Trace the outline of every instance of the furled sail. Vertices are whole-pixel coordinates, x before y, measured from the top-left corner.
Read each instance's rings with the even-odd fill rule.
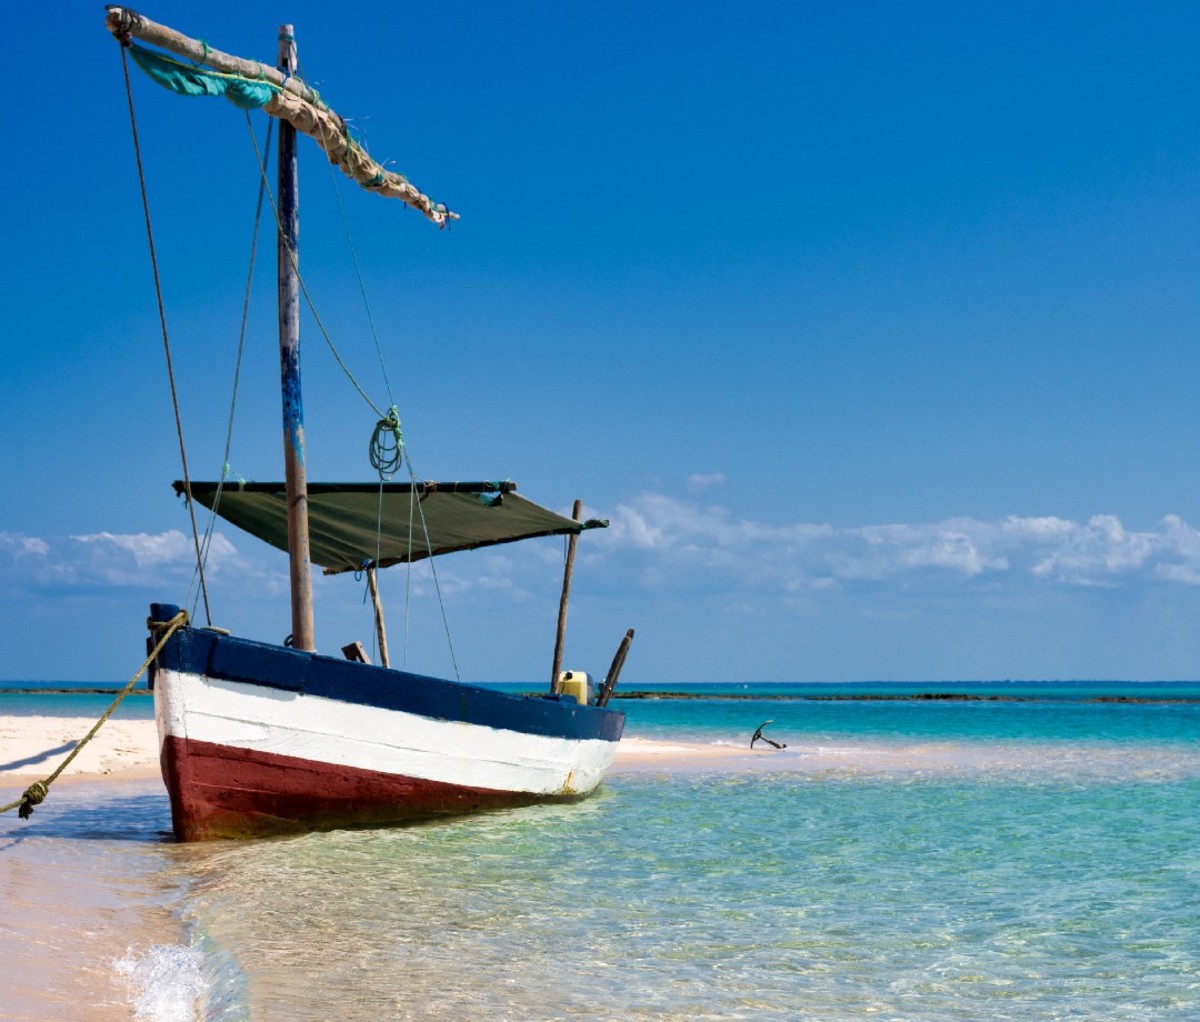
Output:
[[[343,119],[321,100],[317,93],[302,81],[271,66],[229,55],[156,23],[125,7],[108,7],[107,27],[118,40],[127,45],[136,64],[159,84],[185,95],[222,95],[243,109],[262,109],[269,114],[286,120],[299,131],[312,137],[339,169],[365,189],[402,200],[441,227],[459,216],[422,193],[402,175],[382,168],[351,136]],[[134,38],[159,46],[183,58],[183,62],[132,43]]]
[[[514,483],[427,483],[417,483],[308,484],[308,511],[311,561],[331,573],[357,570],[371,563],[383,567],[443,554],[541,536],[563,535],[608,525],[606,520],[574,521],[516,495]],[[287,506],[284,483],[190,483],[194,499],[228,521],[279,549],[287,550]],[[184,493],[184,483],[174,482],[177,493]]]

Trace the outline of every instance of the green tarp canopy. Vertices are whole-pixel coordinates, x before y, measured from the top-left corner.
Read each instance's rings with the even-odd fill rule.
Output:
[[[436,555],[541,536],[562,535],[608,525],[605,520],[574,521],[517,496],[514,483],[421,483],[307,484],[311,561],[329,573],[358,570],[370,562],[382,567]],[[229,522],[280,549],[287,551],[286,499],[284,483],[190,483],[194,499]],[[174,482],[176,493],[184,493],[184,483]]]

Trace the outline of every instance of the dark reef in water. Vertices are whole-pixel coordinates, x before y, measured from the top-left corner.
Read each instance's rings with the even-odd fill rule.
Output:
[[[993,695],[937,692],[910,694],[788,694],[716,693],[712,694],[685,692],[633,690],[613,693],[612,699],[653,700],[702,700],[707,699],[769,701],[839,701],[996,702],[1059,702],[1064,700],[1060,697]],[[1136,704],[1189,704],[1200,703],[1200,698],[1137,697],[1133,696],[1100,696],[1068,701],[1085,703]]]
[[[112,687],[0,687],[0,694],[61,695],[93,694],[113,695],[121,693],[123,686]],[[153,694],[145,685],[130,690],[129,696],[143,695],[142,696]]]
[[[893,702],[898,701],[921,702],[1062,702],[1144,705],[1200,704],[1200,697],[1152,697],[1117,695],[1097,696],[1066,701],[1061,696],[1025,696],[939,692],[884,694],[795,694],[713,693],[631,690],[623,692],[613,691],[612,699],[637,700],[724,700],[794,702]],[[121,687],[0,687],[0,694],[65,695],[95,694],[114,695],[121,691]],[[147,696],[152,694],[146,687],[140,686],[130,691],[129,696]]]

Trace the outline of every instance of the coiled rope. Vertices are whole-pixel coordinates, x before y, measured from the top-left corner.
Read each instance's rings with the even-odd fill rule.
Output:
[[[34,807],[42,802],[48,794],[49,787],[63,772],[95,735],[129,693],[161,651],[173,634],[188,623],[188,613],[182,610],[168,622],[147,621],[148,627],[160,637],[154,648],[131,679],[116,697],[113,702],[88,733],[75,747],[59,766],[46,778],[30,785],[19,799],[0,807],[0,814],[19,807],[18,815],[22,819],[27,819],[32,815]]]
[[[395,475],[402,465],[404,443],[397,406],[392,405],[387,415],[379,420],[375,427],[369,447],[370,462],[382,481]]]

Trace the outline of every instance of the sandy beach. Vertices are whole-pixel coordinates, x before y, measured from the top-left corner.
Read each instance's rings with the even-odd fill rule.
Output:
[[[44,778],[57,768],[95,724],[95,720],[86,718],[33,716],[0,717],[0,778],[12,778],[16,781]],[[100,779],[116,775],[128,779],[158,776],[158,746],[155,723],[151,720],[116,720],[110,719],[71,763],[56,783],[69,779]]]

